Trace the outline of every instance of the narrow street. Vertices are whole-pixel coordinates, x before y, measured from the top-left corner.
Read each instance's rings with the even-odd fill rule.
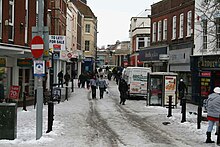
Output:
[[[189,130],[186,125],[182,124],[180,128],[180,122],[176,121],[175,117],[167,118],[167,108],[146,106],[146,100],[127,100],[125,105],[119,105],[119,93],[117,89],[117,86],[114,81],[110,81],[108,89],[109,93],[104,95],[104,99],[99,99],[99,90],[97,90],[97,99],[91,99],[91,91],[85,88],[75,88],[75,91],[71,95],[68,101],[65,101],[55,105],[55,114],[54,118],[53,131],[47,134],[45,133],[47,129],[47,105],[44,106],[44,129],[42,138],[39,140],[35,140],[35,124],[34,119],[35,111],[32,106],[28,107],[28,112],[21,111],[21,108],[18,108],[18,138],[12,141],[0,141],[0,146],[3,147],[28,147],[31,145],[35,146],[56,147],[64,146],[67,147],[119,147],[149,147],[153,146],[158,147],[192,147],[215,146],[214,144],[210,145],[203,143],[205,136],[203,130],[196,130],[196,128]],[[194,118],[188,119],[189,123],[193,123]],[[170,125],[163,125],[162,122],[170,122]],[[204,137],[203,141],[200,139],[202,134]],[[173,112],[178,111],[181,109],[174,109]]]

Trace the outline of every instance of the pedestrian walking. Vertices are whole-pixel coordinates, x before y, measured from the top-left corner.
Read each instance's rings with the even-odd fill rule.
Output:
[[[70,75],[67,71],[66,74],[65,73],[64,78],[66,86],[68,86],[68,84],[70,80]]]
[[[128,86],[125,80],[124,79],[120,79],[119,82],[119,86],[118,87],[120,94],[120,104],[125,105],[125,102],[128,96]]]
[[[85,86],[86,78],[85,73],[81,73],[79,76],[79,80],[78,78],[79,82],[78,80],[79,84],[79,89],[81,85],[81,88],[85,88]]]
[[[207,116],[208,122],[208,126],[206,134],[207,136],[206,143],[213,143],[215,142],[211,140],[211,133],[213,129],[214,124],[216,124],[216,131],[218,131],[218,125],[220,124],[218,124],[220,112],[220,87],[215,87],[213,91],[215,92],[211,94],[208,97],[208,98],[206,102]]]
[[[91,80],[90,78],[90,82],[92,94],[92,99],[96,99],[96,95],[97,81],[96,76],[93,76]]]
[[[58,87],[60,87],[60,84],[63,88],[63,70],[61,70],[58,74]]]
[[[187,94],[187,91],[188,93],[187,88],[182,78],[181,78],[178,85],[178,94],[179,92],[180,105],[182,105],[182,99],[183,99],[185,95],[185,91]]]
[[[98,83],[100,94],[100,99],[102,99],[104,94],[105,89],[106,91],[107,86],[107,82],[106,82],[104,78],[103,80],[103,75],[100,75],[100,80],[99,78]]]

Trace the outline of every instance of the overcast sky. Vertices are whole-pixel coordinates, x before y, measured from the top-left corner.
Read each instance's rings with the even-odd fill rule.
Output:
[[[126,41],[130,40],[129,37],[129,29],[130,21],[131,17],[142,16],[146,15],[145,9],[150,9],[152,4],[161,1],[159,0],[108,0],[87,0],[87,4],[91,9],[96,16],[98,20],[98,43],[97,41],[98,47],[104,46],[102,45],[106,46],[109,44],[115,44],[117,40],[122,41]]]

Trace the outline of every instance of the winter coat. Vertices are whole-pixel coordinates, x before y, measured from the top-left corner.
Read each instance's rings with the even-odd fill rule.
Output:
[[[124,93],[128,91],[128,86],[124,79],[122,79],[119,81],[119,85],[118,88],[120,92]]]
[[[95,86],[96,88],[97,84],[97,80],[95,79],[90,79],[90,84],[91,86]]]
[[[98,84],[99,88],[106,88],[107,86],[107,84],[105,80],[103,79],[99,79]]]
[[[69,82],[68,81],[70,80],[70,76],[67,72],[64,77],[65,81]]]
[[[207,115],[208,116],[212,117],[219,118],[220,112],[220,95],[216,93],[213,93],[209,95],[207,101],[206,100]]]

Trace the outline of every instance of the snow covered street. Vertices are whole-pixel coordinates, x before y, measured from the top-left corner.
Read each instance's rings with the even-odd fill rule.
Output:
[[[97,90],[97,99],[91,99],[91,94],[90,90],[81,88],[75,88],[68,101],[65,101],[55,105],[55,112],[53,129],[50,133],[46,133],[47,127],[47,105],[44,105],[43,116],[43,136],[38,140],[34,139],[36,138],[36,110],[31,106],[27,107],[27,111],[22,111],[22,108],[18,107],[17,130],[17,139],[13,140],[0,140],[0,147],[38,147],[42,146],[49,147],[118,147],[159,147],[172,147],[176,146],[181,147],[195,147],[218,146],[215,144],[208,144],[204,143],[206,135],[207,122],[201,122],[201,129],[197,129],[197,115],[188,113],[189,112],[197,112],[197,107],[191,104],[187,104],[187,115],[185,123],[181,123],[181,113],[180,106],[172,110],[172,117],[167,117],[168,112],[167,108],[155,106],[146,106],[146,100],[127,100],[125,105],[119,105],[119,93],[117,89],[117,86],[113,80],[109,82],[108,94],[105,93],[103,99],[99,99],[99,90]],[[212,139],[216,141],[216,137],[213,131],[212,135]],[[163,122],[168,122],[171,124],[164,125]]]

